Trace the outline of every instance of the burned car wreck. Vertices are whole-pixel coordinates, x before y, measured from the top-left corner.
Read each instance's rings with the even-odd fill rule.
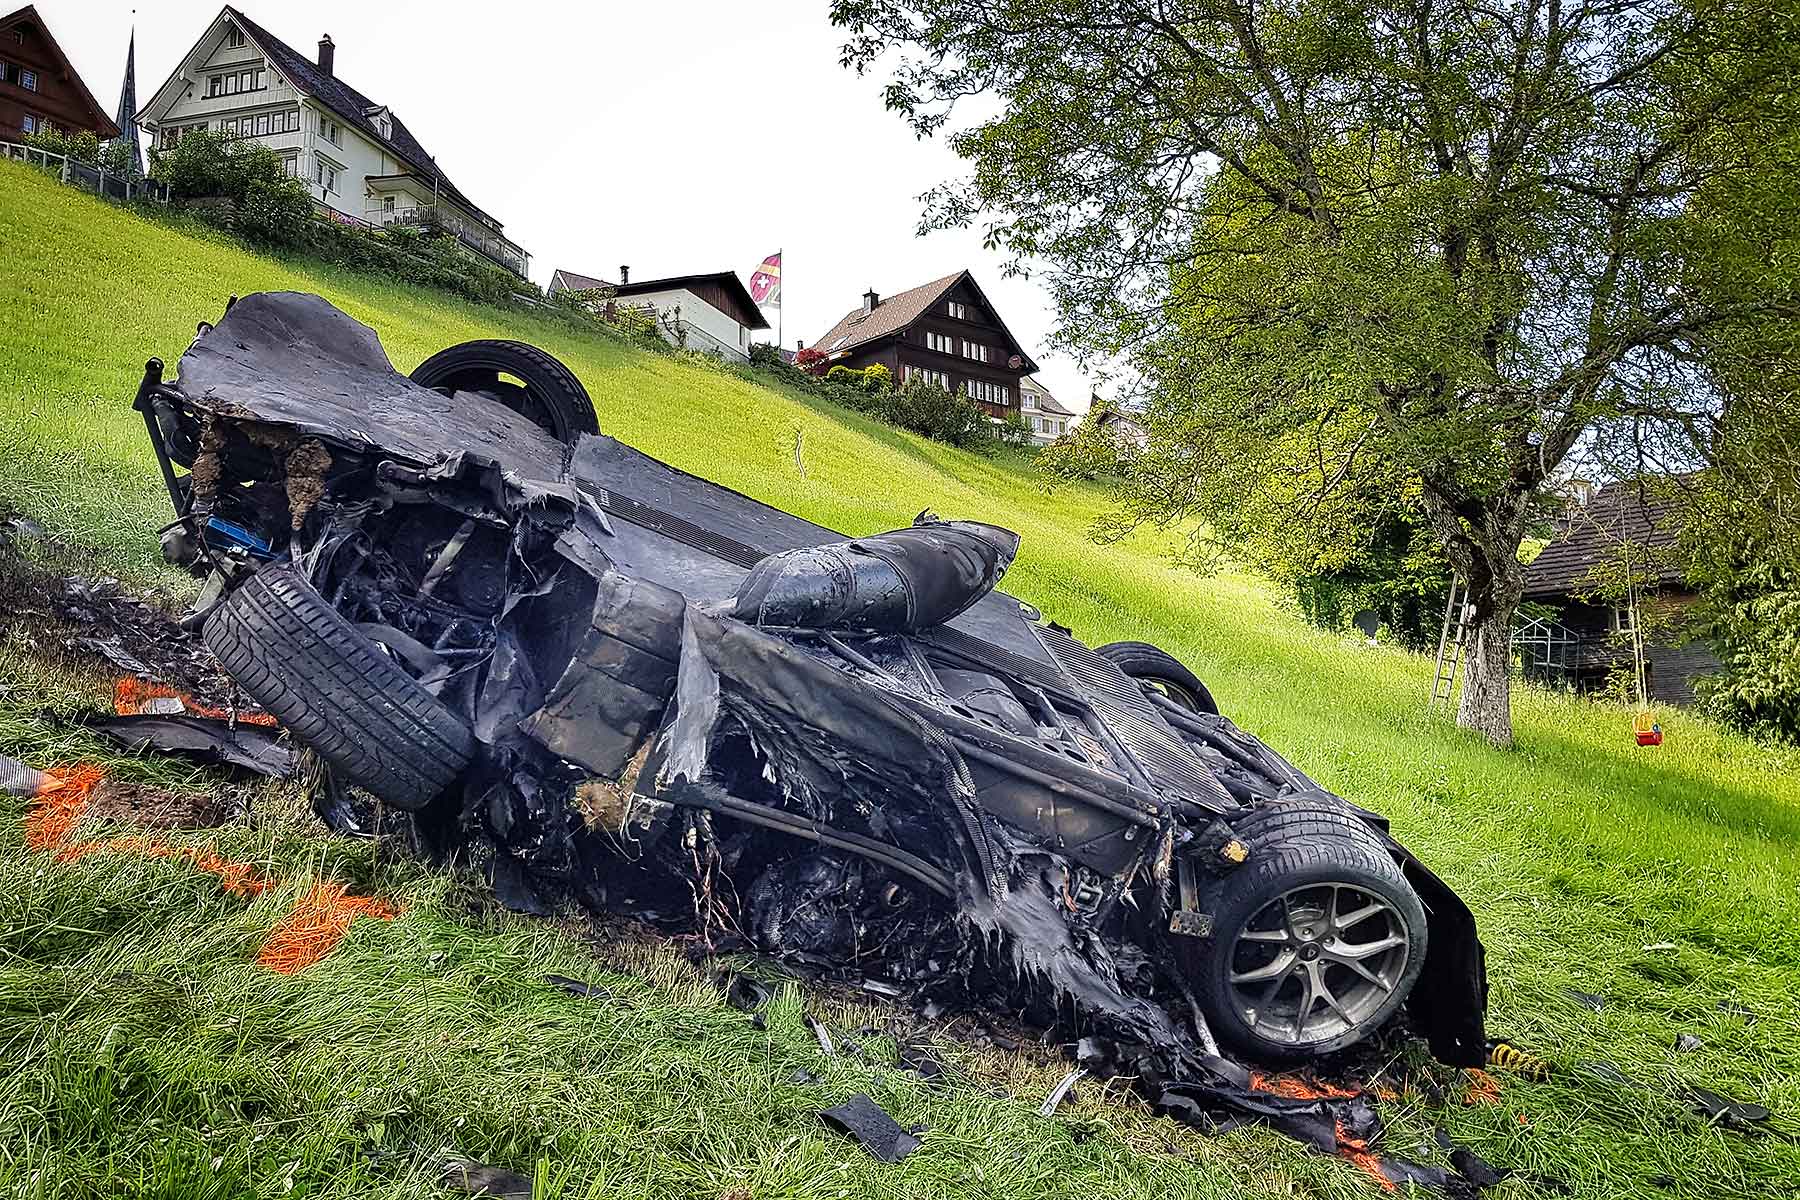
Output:
[[[602,909],[623,890],[680,883],[696,930],[732,930],[771,953],[914,982],[988,980],[1047,1002],[1061,1019],[1159,1050],[1170,1063],[1191,1052],[1287,1063],[1344,1049],[1402,1017],[1449,1064],[1482,1063],[1487,981],[1470,910],[1373,815],[1334,796],[1220,714],[1199,678],[1160,650],[1134,642],[1092,649],[995,587],[1019,548],[1014,533],[923,513],[912,526],[854,540],[675,469],[602,434],[582,385],[555,359],[521,343],[473,342],[443,351],[406,378],[393,369],[373,332],[313,295],[259,294],[238,301],[186,351],[172,382],[153,359],[136,396],[179,518],[164,531],[165,552],[207,580],[193,618],[231,677],[344,780],[413,818],[440,845],[486,866],[504,897],[524,906],[562,895]]]

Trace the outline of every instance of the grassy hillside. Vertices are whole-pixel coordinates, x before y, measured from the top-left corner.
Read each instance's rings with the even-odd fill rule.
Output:
[[[1499,1105],[1409,1105],[1400,1144],[1439,1123],[1493,1160],[1568,1180],[1581,1196],[1775,1196],[1800,1187],[1800,1002],[1800,761],[1668,712],[1664,747],[1636,748],[1624,710],[1522,689],[1517,695],[1518,750],[1497,752],[1425,710],[1429,662],[1305,629],[1252,580],[1197,578],[1167,565],[1158,535],[1100,549],[1082,534],[1105,498],[1086,487],[1046,493],[1022,459],[968,456],[820,404],[527,318],[268,259],[152,224],[1,162],[0,510],[20,510],[94,552],[96,567],[146,581],[158,575],[153,532],[170,514],[130,399],[146,356],[176,360],[199,320],[216,318],[228,294],[282,288],[318,291],[375,328],[402,370],[450,342],[493,335],[534,341],[566,360],[593,394],[603,428],[672,463],[853,534],[905,523],[922,508],[1010,525],[1025,541],[1007,586],[1089,641],[1151,639],[1196,667],[1229,714],[1334,790],[1391,816],[1395,831],[1469,899],[1488,945],[1493,1025],[1562,1067],[1547,1084],[1507,1078]],[[206,1158],[193,1146],[229,1145],[234,1174],[216,1194],[281,1194],[286,1152],[258,1148],[296,1138],[295,1194],[416,1194],[425,1158],[448,1145],[527,1167],[541,1159],[557,1194],[932,1195],[952,1187],[999,1195],[1359,1195],[1364,1178],[1256,1131],[1205,1140],[1089,1091],[1076,1111],[1099,1135],[1082,1141],[1030,1114],[1047,1074],[1016,1064],[970,1066],[980,1083],[933,1091],[892,1073],[872,1076],[903,1118],[933,1125],[925,1150],[898,1167],[880,1167],[816,1130],[808,1103],[841,1099],[858,1067],[838,1065],[813,1089],[784,1084],[807,1034],[785,1018],[768,1041],[663,967],[618,984],[626,1000],[596,1008],[530,986],[545,969],[582,975],[580,946],[542,924],[465,916],[448,885],[278,824],[229,834],[238,852],[344,872],[377,873],[408,900],[398,922],[357,930],[344,952],[293,980],[271,985],[244,962],[247,931],[266,928],[278,905],[226,906],[168,864],[120,873],[90,861],[48,871],[11,853],[0,859],[0,1036],[26,1064],[0,1086],[0,1187],[59,1167],[112,1173],[44,1191],[170,1189]],[[80,684],[42,668],[17,635],[0,644],[0,753],[75,752],[35,711]],[[1708,1127],[1675,1104],[1690,1083],[1768,1105],[1789,1137],[1756,1139]],[[71,1116],[104,1100],[109,1126],[161,1118],[176,1150]],[[130,1051],[160,1089],[108,1092],[111,1062]],[[1576,1064],[1607,1060],[1644,1084],[1640,1091],[1598,1081]],[[255,1114],[239,1103],[250,1068],[270,1077]],[[1597,1014],[1569,999],[1566,988],[1607,996]],[[131,908],[150,893],[166,897],[154,921]],[[1703,1038],[1699,1052],[1671,1052],[1680,1031]]]

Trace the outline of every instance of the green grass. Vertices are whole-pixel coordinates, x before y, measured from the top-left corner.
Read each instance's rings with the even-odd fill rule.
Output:
[[[1396,832],[1470,901],[1488,946],[1493,1025],[1561,1068],[1547,1084],[1506,1077],[1500,1105],[1403,1105],[1394,1148],[1408,1153],[1439,1124],[1495,1162],[1567,1180],[1581,1196],[1775,1197],[1800,1191],[1800,762],[1680,713],[1663,713],[1664,747],[1637,749],[1623,709],[1522,689],[1515,694],[1519,749],[1497,752],[1426,710],[1430,662],[1307,629],[1248,578],[1199,578],[1167,565],[1158,535],[1102,549],[1083,536],[1106,499],[1088,487],[1046,493],[1023,460],[966,455],[778,391],[523,316],[244,253],[102,205],[11,164],[1,164],[0,508],[26,512],[92,554],[87,568],[161,583],[152,533],[168,512],[130,397],[147,356],[176,360],[198,320],[216,318],[228,294],[283,287],[317,291],[376,328],[401,369],[466,337],[517,336],[562,356],[590,388],[604,429],[672,463],[854,534],[905,523],[921,508],[1007,524],[1025,537],[1007,586],[1089,641],[1152,639],[1196,666],[1231,715],[1334,790],[1391,816]],[[407,905],[399,921],[360,925],[340,953],[294,979],[272,979],[247,961],[283,900],[234,901],[171,863],[50,866],[17,850],[17,822],[0,813],[0,1035],[10,1069],[0,1081],[0,1186],[26,1194],[419,1195],[450,1151],[540,1174],[547,1195],[750,1196],[1359,1196],[1373,1189],[1356,1171],[1255,1130],[1209,1139],[1148,1116],[1116,1090],[1086,1089],[1067,1121],[1032,1115],[1057,1067],[961,1049],[958,1081],[936,1089],[872,1064],[818,1061],[789,994],[767,1034],[749,1029],[665,949],[599,945],[546,923],[483,915],[466,887],[312,833],[280,791],[259,795],[256,825],[195,836],[284,870],[379,882]],[[0,642],[0,751],[44,761],[94,752],[39,710],[80,703],[92,688],[16,630]],[[863,1088],[933,1132],[905,1164],[882,1167],[818,1128],[811,1111]],[[1706,1126],[1674,1103],[1689,1083],[1767,1104],[1784,1136],[1755,1139]],[[615,1001],[577,1002],[538,983],[547,970],[605,981]],[[1647,1086],[1624,1094],[1579,1072],[1582,1060],[1609,1060]],[[1598,1014],[1566,998],[1569,987],[1609,997]],[[1674,1055],[1676,1033],[1699,1034],[1703,1050]],[[787,1082],[796,1064],[820,1072],[816,1086]],[[794,466],[795,431],[804,431],[805,474]],[[1517,1179],[1496,1194],[1536,1194]]]

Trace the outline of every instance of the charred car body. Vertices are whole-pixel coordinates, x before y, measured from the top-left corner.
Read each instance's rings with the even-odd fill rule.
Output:
[[[467,342],[400,376],[371,331],[314,296],[263,293],[237,302],[187,350],[172,383],[152,360],[137,398],[180,518],[164,532],[165,551],[209,579],[194,618],[232,677],[345,779],[481,859],[516,903],[557,887],[593,905],[650,877],[682,878],[698,924],[736,929],[771,951],[929,980],[991,971],[1053,998],[1066,1014],[1172,1052],[1213,1042],[1260,1061],[1290,1061],[1351,1046],[1405,1011],[1441,1060],[1480,1063],[1487,983],[1469,909],[1370,814],[1335,797],[1221,715],[1195,675],[1155,648],[1133,643],[1091,649],[995,587],[1019,546],[1007,530],[922,515],[911,527],[853,540],[679,471],[599,433],[585,390],[555,359],[521,343]]]

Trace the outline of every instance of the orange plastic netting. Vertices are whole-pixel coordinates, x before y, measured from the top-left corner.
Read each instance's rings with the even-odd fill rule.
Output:
[[[151,701],[172,699],[180,702],[187,713],[224,720],[235,718],[239,723],[270,727],[278,725],[275,717],[265,712],[255,711],[233,713],[200,703],[190,695],[164,685],[150,682],[134,676],[120,677],[114,684],[114,711],[121,715],[141,715]]]
[[[399,914],[394,906],[378,898],[347,895],[343,884],[324,881],[316,884],[272,931],[257,958],[259,964],[280,974],[293,974],[326,957],[342,940],[351,924],[359,915],[390,920]]]
[[[26,846],[34,851],[58,847],[87,809],[91,791],[104,775],[101,768],[87,763],[61,770],[46,772],[36,798],[25,819],[24,828]]]
[[[276,887],[278,883],[251,864],[226,859],[210,849],[163,843],[141,835],[128,835],[69,844],[69,835],[88,809],[93,789],[105,776],[101,767],[84,764],[47,773],[24,823],[26,844],[32,850],[53,853],[55,862],[70,863],[98,854],[107,854],[184,860],[195,868],[216,876],[225,892],[251,899]],[[349,896],[341,883],[315,883],[269,935],[257,958],[258,964],[278,973],[292,974],[326,957],[342,940],[352,922],[359,916],[390,920],[399,914],[394,905],[378,898]]]

